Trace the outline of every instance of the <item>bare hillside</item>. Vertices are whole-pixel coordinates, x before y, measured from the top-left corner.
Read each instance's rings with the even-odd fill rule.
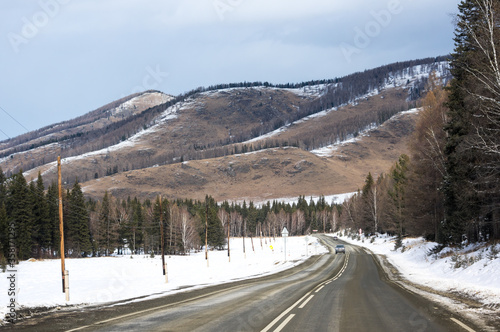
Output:
[[[186,198],[203,199],[207,193],[217,200],[259,200],[304,195],[328,195],[355,191],[362,186],[368,172],[379,174],[388,170],[401,153],[405,153],[407,143],[417,117],[417,112],[397,116],[378,128],[370,131],[365,135],[359,137],[357,141],[338,146],[336,151],[327,157],[321,157],[298,148],[279,148],[204,160],[193,161],[126,172],[109,177],[90,181],[84,184],[85,194],[100,199],[106,189],[115,196],[122,198],[132,197],[153,198],[159,194],[169,198]]]
[[[75,119],[45,127],[7,141],[0,143],[0,156],[6,156],[0,159],[0,165],[5,173],[13,173],[22,169],[26,171],[33,169],[35,174],[40,170],[46,169],[45,165],[57,159],[61,155],[79,155],[87,151],[91,151],[104,143],[106,131],[112,131],[111,127],[120,122],[124,123],[141,114],[152,107],[162,104],[174,98],[161,92],[152,91],[128,96],[106,105]]]
[[[212,148],[223,146],[229,149],[233,141],[242,140],[243,135],[252,135],[253,131],[260,133],[269,126],[273,128],[285,122],[283,119],[293,115],[309,98],[289,91],[277,89],[262,89],[245,88],[232,90],[202,93],[170,107],[160,114],[149,127],[126,140],[110,147],[86,153],[73,157],[64,158],[65,170],[64,179],[68,184],[76,178],[83,182],[121,172],[177,162],[184,156],[189,159],[201,153],[206,157],[214,157]],[[56,162],[51,162],[32,169],[24,174],[29,178],[35,178],[40,171],[46,182],[54,181],[56,177]],[[57,153],[59,145],[49,145],[39,152],[48,153]],[[4,169],[21,164],[13,160],[4,160]],[[28,161],[33,151],[28,151],[24,157]]]
[[[99,198],[107,188],[118,196],[152,197],[161,192],[166,196],[202,198],[209,193],[218,199],[273,198],[286,196],[332,194],[356,190],[368,172],[380,173],[387,170],[400,154],[406,151],[406,142],[412,130],[414,114],[408,114],[398,119],[395,115],[415,106],[425,89],[425,83],[431,71],[435,71],[446,81],[448,63],[441,58],[428,58],[389,65],[335,79],[278,85],[263,82],[225,84],[196,89],[174,97],[153,90],[125,97],[73,120],[46,127],[34,132],[0,143],[0,166],[7,176],[22,169],[28,180],[35,179],[40,172],[46,185],[57,180],[56,158],[62,156],[64,184],[69,187],[77,180],[85,185],[87,194]],[[351,143],[328,149],[332,144],[346,140],[375,127],[379,128]]]

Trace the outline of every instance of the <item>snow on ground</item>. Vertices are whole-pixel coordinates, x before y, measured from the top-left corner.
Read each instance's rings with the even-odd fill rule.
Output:
[[[359,140],[359,138],[370,135],[370,132],[379,128],[380,127],[373,123],[364,129],[355,137],[349,134],[347,139],[342,141],[338,141],[333,144],[320,148],[312,150],[310,152],[320,157],[332,157],[335,151],[337,151],[339,147],[341,147],[347,144],[353,143]],[[417,113],[423,109],[421,108],[416,108],[401,112],[400,112],[392,116],[388,121],[390,121],[407,114],[412,114]]]
[[[155,297],[179,292],[186,287],[190,289],[268,274],[275,273],[299,264],[310,256],[327,252],[326,248],[320,245],[315,237],[288,237],[286,247],[286,263],[283,248],[283,238],[269,239],[262,239],[262,248],[259,238],[253,238],[253,251],[251,239],[245,238],[246,258],[243,252],[243,238],[231,238],[231,262],[228,261],[227,251],[208,251],[209,263],[207,268],[204,251],[185,256],[166,256],[168,284],[162,274],[161,255],[152,258],[148,255],[143,255],[74,259],[65,259],[66,268],[69,272],[70,302],[65,302],[65,295],[62,291],[61,270],[61,260],[22,261],[17,267],[17,305],[24,307],[48,307],[70,305],[86,305],[126,300],[142,296]],[[9,300],[8,291],[9,285],[8,272],[0,273],[0,317],[4,317],[7,312]]]
[[[409,238],[403,240],[404,250],[399,249],[395,251],[395,238],[384,235],[378,235],[371,243],[372,239],[363,235],[358,240],[340,234],[336,234],[341,240],[367,248],[376,254],[386,255],[389,262],[395,266],[409,281],[441,291],[448,292],[460,292],[481,302],[486,306],[499,309],[500,305],[500,253],[497,257],[492,259],[491,246],[487,248],[484,244],[470,245],[455,252],[450,248],[446,248],[438,255],[428,255],[429,251],[435,247],[437,243],[426,241],[422,238]],[[500,252],[500,243],[495,249]]]
[[[358,133],[358,134],[355,138],[354,135],[348,135],[348,138],[342,141],[338,141],[333,144],[320,148],[312,150],[310,152],[320,157],[331,157],[335,151],[337,151],[339,147],[358,141],[361,137],[368,136],[370,131],[379,127],[373,123]]]

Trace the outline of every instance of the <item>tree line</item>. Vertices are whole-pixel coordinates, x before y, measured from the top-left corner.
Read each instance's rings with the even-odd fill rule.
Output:
[[[205,230],[208,229],[208,246],[212,249],[223,249],[227,241],[227,236],[236,237],[279,237],[284,226],[288,228],[290,235],[303,235],[316,231],[321,232],[334,230],[337,226],[342,207],[327,203],[322,196],[318,202],[300,197],[297,203],[292,204],[275,201],[258,206],[251,202],[235,203],[223,202],[219,204],[209,195],[202,201],[187,199],[168,200],[158,197],[154,200],[139,201],[137,198],[117,199],[106,192],[101,200],[85,199],[80,184],[76,180],[72,187],[63,190],[64,249],[67,257],[107,256],[113,254],[159,254],[161,245],[160,222],[163,221],[165,250],[167,254],[187,254],[194,250],[200,250],[204,246]],[[55,258],[60,256],[59,204],[57,184],[51,183],[46,191],[40,174],[36,181],[27,182],[21,172],[15,174],[7,178],[0,169],[0,260],[4,265],[12,243],[18,259],[23,260],[30,258]],[[15,230],[14,242],[9,244],[8,227]]]
[[[387,175],[381,174],[375,182],[370,173],[362,190],[344,205],[347,218],[342,221],[344,227],[361,228],[368,232],[387,231],[397,234],[399,239],[407,235],[424,236],[441,244],[461,245],[465,243],[485,241],[497,241],[500,236],[500,28],[497,23],[500,19],[500,2],[487,0],[465,0],[460,3],[455,36],[455,50],[451,59],[451,71],[454,77],[448,85],[443,87],[441,82],[435,75],[431,75],[422,108],[422,112],[410,145],[410,156],[403,155]]]

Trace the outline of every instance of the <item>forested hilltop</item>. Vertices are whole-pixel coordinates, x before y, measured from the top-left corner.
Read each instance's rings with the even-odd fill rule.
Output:
[[[407,235],[423,235],[442,244],[462,244],[485,241],[498,241],[500,237],[500,28],[497,23],[500,19],[500,5],[498,1],[469,0],[461,2],[455,36],[455,50],[451,58],[451,72],[454,78],[445,88],[436,77],[431,77],[423,105],[423,109],[410,146],[410,156],[402,155],[390,172],[375,179],[369,173],[363,190],[346,203],[345,207],[350,217],[346,227],[361,228],[368,232],[390,230],[398,234],[399,239]]]

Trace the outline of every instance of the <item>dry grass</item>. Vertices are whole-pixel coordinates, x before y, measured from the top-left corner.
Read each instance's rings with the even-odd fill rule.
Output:
[[[354,143],[340,147],[333,156],[326,158],[319,157],[309,152],[296,148],[266,150],[258,152],[156,167],[145,168],[173,151],[177,152],[195,143],[204,144],[223,140],[242,131],[260,126],[261,120],[268,118],[272,119],[293,111],[303,103],[304,99],[288,91],[245,89],[199,96],[180,111],[177,118],[169,121],[156,132],[144,135],[133,146],[114,151],[108,151],[63,163],[63,182],[72,183],[77,176],[87,195],[100,199],[106,190],[120,198],[135,197],[152,198],[159,194],[171,198],[186,198],[203,199],[207,193],[218,200],[257,200],[306,195],[328,195],[355,191],[362,186],[367,173],[371,171],[374,176],[387,171],[402,153],[407,153],[407,144],[417,115],[409,114],[394,121],[390,121]],[[402,89],[389,89],[381,95],[362,100],[355,106],[347,106],[320,118],[312,119],[290,127],[277,138],[285,140],[311,133],[326,133],[330,126],[356,115],[388,108],[400,107],[408,94]],[[52,165],[44,165],[27,172],[27,179],[36,178],[38,171],[44,173],[45,184],[56,180],[56,168]],[[42,154],[48,151],[35,149],[13,161],[19,165],[30,162],[32,154]],[[105,171],[117,165],[120,173],[105,178]],[[126,172],[120,171],[134,168],[142,169]],[[100,179],[94,180],[96,171]]]
[[[343,146],[334,157],[326,158],[319,157],[309,152],[296,148],[272,149],[251,153],[197,161],[151,168],[129,172],[84,183],[85,194],[100,199],[106,190],[118,197],[124,198],[129,197],[152,198],[159,194],[169,198],[184,198],[203,199],[206,194],[211,195],[217,200],[257,200],[287,197],[295,197],[301,195],[328,195],[355,191],[362,186],[365,178],[369,171],[376,175],[387,171],[402,153],[407,152],[406,146],[417,115],[407,114],[394,121],[390,121],[356,142]]]

